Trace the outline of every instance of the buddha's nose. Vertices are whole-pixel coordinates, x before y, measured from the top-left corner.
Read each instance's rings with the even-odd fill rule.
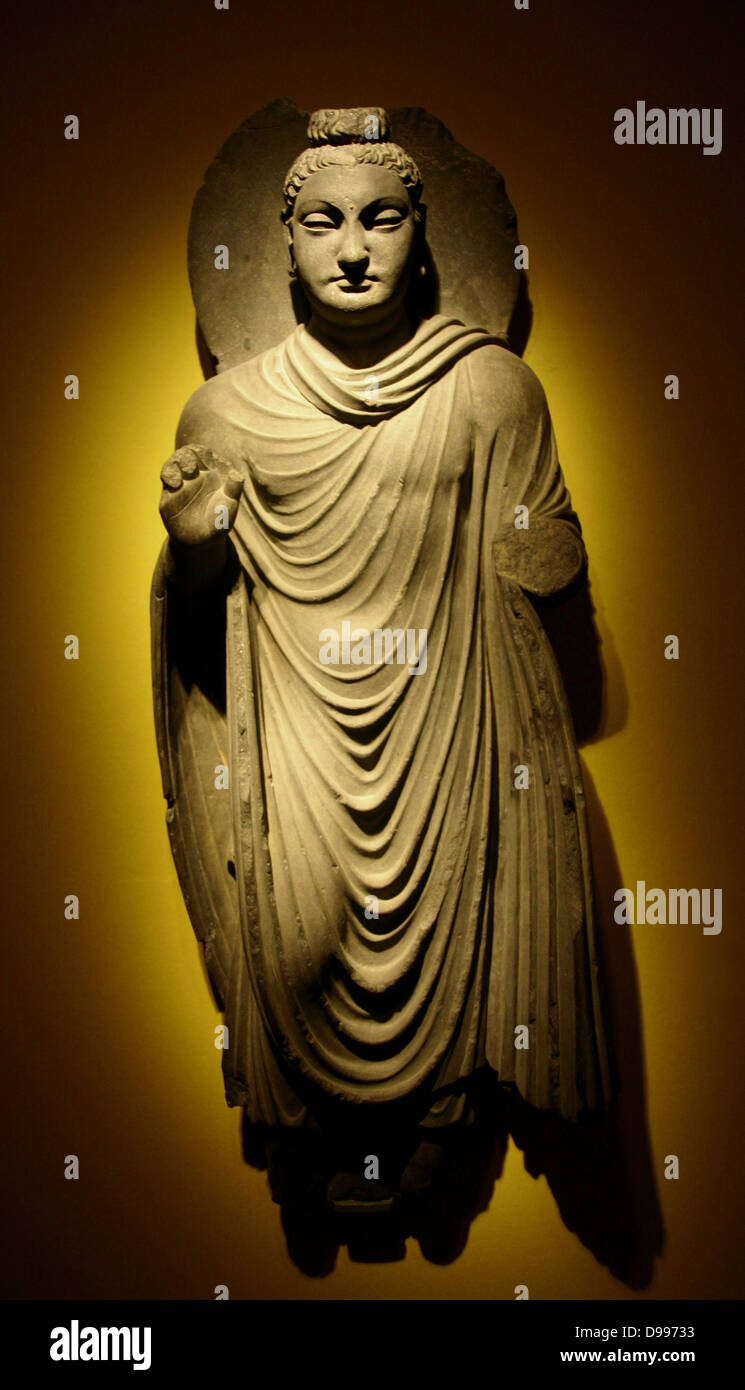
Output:
[[[358,274],[365,269],[369,261],[369,254],[365,241],[363,228],[358,225],[349,227],[345,233],[337,256],[338,264],[344,272],[353,271]]]

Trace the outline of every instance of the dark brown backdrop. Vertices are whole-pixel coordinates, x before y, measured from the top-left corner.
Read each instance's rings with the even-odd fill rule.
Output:
[[[545,3],[375,4],[344,7],[236,0],[222,13],[207,0],[71,3],[14,11],[13,68],[5,91],[6,309],[4,538],[7,683],[2,701],[4,750],[5,1068],[11,1131],[6,1144],[5,1290],[12,1296],[210,1298],[221,1282],[238,1298],[510,1298],[520,1282],[537,1298],[732,1297],[744,1294],[740,1248],[742,859],[742,483],[740,348],[742,165],[737,99],[743,21],[738,3]],[[723,887],[725,930],[606,926],[630,1116],[652,1166],[667,1237],[652,1283],[634,1294],[600,1264],[563,1222],[545,1179],[529,1177],[514,1146],[487,1213],[474,1224],[464,1255],[446,1268],[425,1262],[414,1245],[403,1264],[355,1266],[343,1255],[326,1281],[310,1281],[291,1265],[263,1177],[242,1165],[236,1118],[222,1103],[214,1013],[168,856],[151,723],[147,618],[148,580],[160,540],[157,477],[185,398],[200,380],[184,255],[190,205],[208,162],[247,113],[284,94],[304,105],[424,105],[504,173],[530,259],[535,322],[525,356],[546,386],[566,475],[586,533],[606,695],[584,750],[603,913],[620,885]],[[635,103],[724,108],[724,152],[614,145],[613,111]],[[80,374],[81,400],[64,401],[63,377]],[[666,634],[680,635],[681,660],[662,660]],[[64,920],[65,894],[80,894],[80,922]],[[80,661],[63,661],[65,634],[80,636]],[[80,116],[80,142],[63,140],[63,117]],[[663,378],[680,375],[681,401],[664,400]],[[80,1181],[63,1179],[66,1154],[80,1156]],[[664,1180],[665,1155],[679,1155],[680,1180]]]

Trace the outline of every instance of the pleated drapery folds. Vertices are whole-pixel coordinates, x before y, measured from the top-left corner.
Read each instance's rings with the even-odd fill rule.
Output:
[[[299,1124],[307,1117],[306,1088],[349,1102],[383,1104],[428,1090],[434,1116],[448,1114],[447,1095],[486,1064],[532,1103],[572,1118],[608,1103],[613,1087],[598,992],[590,863],[582,785],[572,727],[553,656],[529,599],[495,569],[493,546],[523,503],[531,516],[557,518],[579,534],[559,466],[544,394],[529,368],[485,334],[436,315],[402,348],[369,371],[345,369],[301,327],[278,347],[205,383],[186,406],[177,443],[205,444],[241,472],[245,484],[232,537],[241,569],[225,601],[225,707],[184,658],[188,601],[158,568],[154,587],[156,698],[172,845],[184,892],[230,1032],[224,1064],[227,1097],[257,1122]],[[322,633],[355,633],[426,632],[426,666],[417,672],[404,660],[322,660]],[[229,767],[229,790],[213,788],[214,765]],[[515,1048],[519,1026],[528,1026],[529,1047]],[[528,786],[515,786],[517,765],[528,768]]]

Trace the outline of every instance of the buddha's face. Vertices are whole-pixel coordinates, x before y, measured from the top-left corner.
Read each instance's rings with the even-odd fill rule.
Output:
[[[314,314],[333,323],[360,326],[383,319],[402,306],[411,273],[415,227],[414,212],[405,186],[392,170],[369,164],[345,164],[316,171],[304,181],[297,196],[292,222],[292,238],[298,275]]]

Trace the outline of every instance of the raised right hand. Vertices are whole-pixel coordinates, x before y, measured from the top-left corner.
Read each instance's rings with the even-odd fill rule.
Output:
[[[225,534],[233,526],[244,482],[237,472],[203,445],[186,445],[176,450],[164,464],[160,475],[163,486],[159,507],[161,516],[170,537],[181,545],[195,546]]]

